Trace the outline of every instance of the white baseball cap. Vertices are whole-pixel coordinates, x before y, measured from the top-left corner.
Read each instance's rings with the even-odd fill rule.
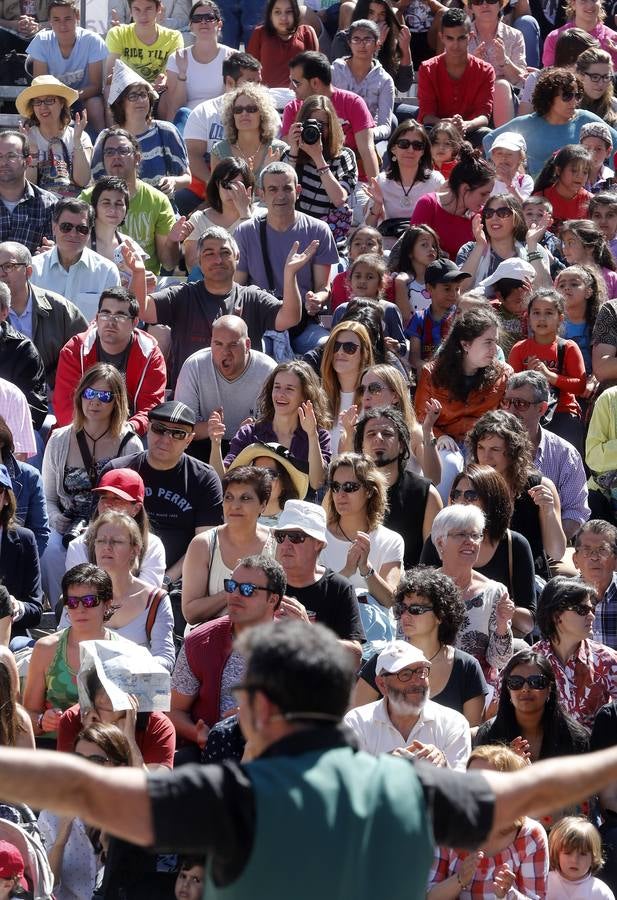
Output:
[[[533,282],[536,274],[534,267],[528,262],[518,257],[512,257],[500,263],[492,275],[480,281],[478,286],[486,288],[493,285],[502,279],[506,279],[517,280],[522,282],[527,281]]]
[[[377,658],[376,673],[378,675],[384,672],[391,674],[397,673],[408,666],[414,663],[429,663],[421,650],[406,641],[396,640],[386,644]]]
[[[327,545],[326,513],[322,507],[310,502],[295,500],[288,500],[285,504],[274,532],[293,530],[298,530]]]
[[[523,136],[515,132],[506,131],[496,137],[490,148],[490,152],[496,149],[505,149],[513,151],[527,152],[527,147],[525,139]]]

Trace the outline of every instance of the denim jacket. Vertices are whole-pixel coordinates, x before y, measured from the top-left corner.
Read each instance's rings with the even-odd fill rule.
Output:
[[[16,519],[18,524],[30,529],[34,534],[40,559],[48,543],[51,531],[49,523],[41,473],[33,466],[17,460],[12,454],[8,454],[4,461],[12,481],[17,504]]]

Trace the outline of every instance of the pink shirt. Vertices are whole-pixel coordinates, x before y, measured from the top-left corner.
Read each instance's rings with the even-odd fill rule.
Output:
[[[609,41],[617,41],[617,33],[600,22],[588,33],[599,41],[601,48],[608,52],[611,56],[614,64],[617,65],[617,51],[610,45]],[[575,27],[575,22],[568,22],[559,28],[554,30],[548,34],[545,40],[543,52],[542,61],[544,67],[553,66],[555,58],[555,47],[560,34],[568,29]]]
[[[7,380],[0,378],[0,414],[5,420],[12,433],[16,454],[25,454],[29,457],[35,456],[37,451],[34,432],[30,410],[24,394],[21,390]]]
[[[471,219],[461,216],[453,215],[442,208],[435,193],[425,195],[418,200],[412,214],[410,224],[423,224],[431,226],[438,234],[441,247],[451,259],[455,261],[458,251],[464,243],[473,240],[473,233]]]

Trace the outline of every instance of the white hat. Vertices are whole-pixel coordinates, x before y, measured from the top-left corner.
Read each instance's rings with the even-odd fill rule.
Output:
[[[512,257],[500,263],[492,275],[479,282],[479,287],[488,287],[493,285],[502,279],[508,279],[522,281],[533,281],[536,274],[535,270],[529,262],[518,257]]]
[[[114,65],[108,100],[109,105],[115,102],[120,95],[127,87],[139,84],[143,84],[151,90],[158,100],[158,96],[150,84],[136,72],[119,59],[117,59]]]
[[[490,152],[498,148],[527,153],[527,147],[525,139],[522,135],[514,132],[506,131],[496,137],[491,147]]]
[[[286,531],[294,529],[299,530],[321,542],[327,544],[326,531],[326,514],[322,507],[310,502],[295,500],[289,500],[285,503],[283,511],[280,515],[274,532]]]
[[[396,640],[386,644],[377,658],[376,673],[378,675],[384,672],[392,674],[396,673],[414,663],[429,663],[421,650],[406,641]]]

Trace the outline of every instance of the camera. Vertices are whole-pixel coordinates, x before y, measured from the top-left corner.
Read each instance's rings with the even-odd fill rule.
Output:
[[[320,140],[322,132],[322,123],[317,120],[308,118],[302,125],[301,138],[304,143],[310,145],[316,144]]]
[[[65,548],[76,538],[80,536],[87,528],[89,523],[89,520],[85,518],[81,518],[73,521],[69,529],[64,534],[62,537],[62,543]]]

